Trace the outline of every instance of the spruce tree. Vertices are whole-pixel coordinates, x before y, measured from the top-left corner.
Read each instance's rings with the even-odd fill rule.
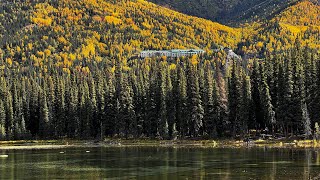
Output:
[[[253,108],[254,111],[252,120],[250,123],[249,128],[252,129],[259,129],[263,128],[260,126],[262,125],[264,120],[262,107],[260,99],[260,82],[261,80],[259,70],[259,66],[257,60],[255,60],[253,64],[253,69],[251,75],[252,94]]]
[[[98,133],[99,133],[99,129],[100,125],[99,121],[97,120],[98,116],[97,97],[96,92],[96,85],[93,79],[94,78],[90,78],[89,83],[89,90],[88,109],[89,107],[88,112],[90,116],[89,119],[89,123],[90,127],[91,137],[97,137]]]
[[[204,66],[204,94],[204,99],[203,97],[204,103],[204,115],[203,124],[205,133],[211,137],[216,137],[217,135],[217,123],[219,119],[218,109],[217,94],[216,84],[213,75],[213,73],[210,61],[205,61]]]
[[[39,124],[39,136],[40,138],[44,138],[47,137],[48,133],[49,125],[49,111],[47,103],[47,95],[45,90],[41,90],[40,93],[39,97],[40,99],[40,107]]]
[[[135,114],[133,103],[133,93],[131,86],[129,86],[127,74],[123,79],[123,83],[121,88],[119,100],[120,104],[120,107],[118,119],[119,123],[122,126],[119,126],[119,135],[128,138],[129,136],[133,136],[136,137],[137,129],[136,119]]]
[[[240,131],[240,113],[241,97],[241,93],[240,89],[241,85],[239,78],[239,68],[236,61],[233,61],[232,69],[231,72],[231,76],[229,80],[229,88],[228,86],[229,94],[229,99],[228,97],[229,103],[229,111],[230,131],[232,132],[232,136],[235,137]]]
[[[4,104],[2,100],[0,98],[0,139],[4,139],[6,136],[5,124],[6,120],[6,114]]]
[[[263,129],[264,128],[273,126],[276,123],[275,114],[272,103],[272,101],[268,84],[267,83],[267,78],[265,74],[264,68],[262,64],[259,65],[261,82],[260,91],[260,98],[263,112],[264,118],[264,124],[262,124]]]
[[[99,130],[100,134],[99,135],[102,140],[105,135],[105,100],[105,90],[104,81],[101,75],[98,75],[97,86],[97,124],[99,124]]]
[[[221,66],[219,62],[216,61],[214,62],[215,68],[216,84],[218,93],[217,96],[218,114],[219,114],[217,124],[217,131],[219,137],[223,136],[227,127],[228,117],[228,104],[227,85],[224,78],[223,73],[221,69]]]
[[[306,138],[310,138],[312,134],[311,123],[311,122],[308,111],[307,105],[308,104],[304,103],[301,108],[302,110],[302,121],[303,125],[304,135]]]
[[[251,92],[250,77],[248,76],[244,73],[242,73],[241,99],[240,110],[240,130],[242,135],[243,135],[248,132],[249,129],[248,128],[250,120],[250,116],[252,103],[251,96]]]
[[[104,122],[105,122],[104,126],[105,130],[105,135],[110,136],[114,135],[115,132],[116,134],[116,128],[115,130],[116,125],[117,109],[116,90],[113,81],[113,76],[110,71],[109,74],[107,77],[106,89],[105,102],[106,105],[105,106],[104,112],[105,116]]]
[[[147,107],[146,112],[147,110],[146,121],[146,127],[148,130],[148,136],[151,137],[155,137],[159,135],[158,126],[158,118],[159,112],[158,114],[159,104],[157,103],[158,101],[158,82],[157,78],[158,78],[156,70],[151,69],[150,71],[149,80],[150,84],[148,88]]]
[[[160,79],[159,86],[161,87],[157,87],[160,89],[160,99],[159,120],[158,124],[159,126],[159,132],[160,138],[162,138],[167,139],[169,135],[169,130],[167,116],[167,101],[166,103],[167,97],[167,71],[166,62],[160,62],[159,67],[160,71],[159,76],[160,74],[159,81]]]
[[[167,108],[167,116],[169,128],[169,135],[170,139],[176,139],[178,134],[177,130],[176,115],[177,114],[176,111],[177,95],[178,87],[176,83],[177,77],[176,70],[176,66],[172,66],[171,64],[167,70],[166,84],[167,90],[166,100]]]
[[[187,105],[187,80],[185,72],[183,67],[178,62],[177,65],[177,76],[178,74],[177,81],[177,97],[176,112],[176,116],[177,130],[182,138],[183,138],[189,133],[189,129],[188,124],[189,124],[188,120]]]
[[[203,125],[203,120],[204,110],[202,104],[199,85],[197,67],[194,63],[195,63],[195,61],[192,57],[192,59],[188,60],[187,69],[187,95],[188,99],[187,103],[188,109],[188,116],[189,122],[188,120],[189,126],[189,135],[192,137],[197,137],[202,135],[200,131]]]

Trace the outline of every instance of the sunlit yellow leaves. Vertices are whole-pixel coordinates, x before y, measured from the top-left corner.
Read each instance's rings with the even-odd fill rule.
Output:
[[[111,24],[113,24],[117,25],[121,23],[122,22],[121,19],[115,18],[117,17],[110,16],[106,16],[104,19],[106,23]]]
[[[7,57],[6,62],[9,66],[12,66],[13,62],[14,61],[10,58],[8,58]]]
[[[69,68],[63,68],[63,71],[69,74],[71,73]]]
[[[45,56],[47,57],[51,55],[51,51],[49,49],[45,49],[44,52]]]
[[[197,55],[193,55],[190,60],[193,65],[195,65],[199,63]]]
[[[176,64],[170,64],[169,69],[171,70],[175,70],[176,68]]]
[[[41,65],[42,60],[38,58],[34,55],[31,55],[30,58],[32,61],[33,62],[33,66],[38,67]]]
[[[98,32],[93,32],[93,37],[98,41],[100,41],[101,36],[100,35]]]
[[[44,58],[44,52],[40,51],[37,51],[37,54],[36,54],[38,58]]]
[[[146,21],[142,23],[142,26],[146,29],[151,29],[153,27]]]
[[[57,39],[58,41],[58,42],[64,45],[68,44],[68,41],[62,36],[61,36]]]
[[[122,69],[124,71],[130,71],[131,68],[128,66],[123,66]]]
[[[50,38],[48,36],[44,36],[41,38],[45,41],[46,41]]]
[[[91,5],[98,5],[96,0],[84,0],[85,3]]]
[[[257,49],[261,49],[264,45],[264,43],[260,41],[260,42],[257,43],[256,46]]]
[[[280,21],[287,24],[299,26],[320,26],[320,21],[319,17],[320,11],[320,6],[313,3],[309,1],[303,1],[301,2],[300,2],[296,5],[289,8],[285,11],[281,13],[280,17]]]
[[[29,42],[27,46],[29,51],[31,51],[33,49],[33,45],[30,43]]]
[[[69,58],[71,61],[75,61],[77,57],[76,56],[75,54],[69,54]]]
[[[84,74],[89,74],[90,73],[90,69],[87,67],[82,67],[81,70]]]
[[[82,48],[81,54],[82,54],[84,58],[89,58],[87,57],[95,55],[95,47],[93,43],[89,43],[88,45],[83,45]]]
[[[168,49],[180,49],[201,48],[224,64],[226,55],[223,50],[216,52],[213,48],[228,47],[246,53],[256,53],[262,50],[271,51],[275,50],[282,51],[287,49],[295,40],[297,35],[304,36],[303,32],[308,32],[306,40],[301,40],[304,46],[307,42],[311,48],[320,48],[319,37],[315,36],[320,30],[315,14],[319,14],[317,9],[313,10],[311,5],[307,3],[298,8],[291,9],[287,12],[282,14],[275,20],[270,21],[270,26],[266,31],[264,25],[257,23],[247,24],[239,28],[233,28],[199,18],[191,17],[181,13],[157,6],[144,0],[127,1],[81,0],[76,1],[66,0],[55,3],[48,2],[35,4],[34,8],[27,18],[30,23],[25,25],[31,30],[25,30],[20,39],[21,43],[14,43],[7,46],[3,49],[7,54],[2,58],[6,61],[6,57],[12,57],[12,67],[17,62],[27,65],[30,60],[36,66],[46,66],[46,62],[51,61],[59,68],[72,69],[76,65],[78,71],[89,72],[88,68],[78,65],[78,61],[93,62],[110,61],[119,54],[125,59],[137,56],[141,50],[153,49],[157,50]],[[146,69],[150,68],[149,60],[145,59]],[[197,58],[193,57],[192,64],[198,64]],[[303,10],[311,9],[309,14]],[[290,16],[296,16],[291,21]],[[238,48],[238,44],[244,45]],[[19,56],[22,59],[14,59]],[[300,24],[307,21],[307,24]]]
[[[115,72],[115,68],[117,67],[113,66],[110,71],[113,73]]]
[[[142,30],[141,33],[142,36],[145,37],[151,36],[151,31],[149,30]]]
[[[52,19],[50,18],[44,18],[46,19],[42,18],[33,18],[32,21],[34,23],[41,26],[50,26],[52,22]]]
[[[16,50],[19,54],[21,52],[21,48],[18,46],[16,49]]]

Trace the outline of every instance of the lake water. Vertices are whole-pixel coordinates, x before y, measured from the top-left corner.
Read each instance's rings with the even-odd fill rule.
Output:
[[[183,148],[133,147],[114,147],[110,148],[102,147],[97,148],[80,148],[53,150],[14,150],[0,151],[0,154],[8,154],[8,158],[0,158],[0,179],[55,179],[59,178],[74,179],[147,179],[165,179],[169,180],[178,179],[308,179],[318,177],[320,178],[320,150],[288,149],[266,149],[262,148],[242,149]]]

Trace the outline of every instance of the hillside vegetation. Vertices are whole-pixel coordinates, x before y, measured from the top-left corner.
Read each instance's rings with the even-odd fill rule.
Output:
[[[226,0],[175,0],[150,0],[150,1],[163,6],[171,8],[178,11],[191,15],[208,19],[222,23],[230,25],[236,26],[242,23],[248,22],[259,21],[264,20],[270,18],[274,15],[293,4],[300,0]]]
[[[319,31],[319,6],[309,1],[300,2],[282,11],[268,21],[251,23],[238,28],[233,28],[200,18],[188,16],[143,0],[130,1],[98,0],[40,0],[32,1],[16,0],[12,2],[1,2],[0,19],[0,139],[65,138],[102,138],[106,137],[135,138],[183,139],[188,138],[243,138],[253,134],[257,136],[267,133],[277,136],[310,138],[311,136],[320,137],[320,90]],[[141,59],[136,56],[142,49],[172,49],[175,48],[203,48],[207,54],[192,57],[170,58],[162,57]],[[226,59],[226,52],[220,47],[228,47],[243,55],[243,59]]]
[[[258,52],[260,56],[264,56],[266,52],[270,52],[279,51],[283,52],[287,49],[292,47],[296,39],[300,39],[303,46],[307,45],[312,48],[319,50],[320,48],[320,16],[319,18],[320,10],[320,6],[310,1],[302,1],[293,6],[286,9],[267,22],[260,24],[253,24],[246,28],[249,29],[253,29],[254,33],[251,37],[241,42],[238,47],[242,51],[237,51],[242,54],[255,54]]]
[[[189,16],[164,8],[160,8],[153,4],[142,0],[132,1],[107,1],[103,0],[57,1],[38,1],[17,1],[14,3],[3,3],[0,12],[0,26],[3,31],[0,43],[2,58],[10,65],[22,64],[27,66],[31,64],[35,66],[41,66],[43,62],[50,61],[59,67],[68,68],[73,64],[86,65],[82,61],[86,62],[94,60],[98,62],[105,61],[105,57],[114,58],[118,52],[127,57],[145,49],[202,48],[208,50],[214,48],[218,45],[235,48],[240,39],[240,30],[228,27],[211,21]]]

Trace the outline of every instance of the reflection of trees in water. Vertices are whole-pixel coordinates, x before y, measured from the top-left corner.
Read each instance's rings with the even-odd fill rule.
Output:
[[[311,171],[311,166],[310,166],[312,162],[312,154],[310,150],[306,149],[305,151],[304,170],[304,178],[302,179],[309,180],[311,177],[310,173]]]
[[[43,179],[47,178],[51,179],[55,178],[84,179],[92,177],[101,178],[122,178],[133,179],[137,178],[158,179],[164,179],[168,180],[175,179],[233,179],[237,177],[250,179],[251,178],[276,180],[277,179],[320,179],[319,169],[320,165],[320,150],[317,151],[308,149],[304,150],[292,149],[272,149],[268,148],[262,149],[213,149],[181,148],[169,147],[165,148],[161,147],[122,147],[120,148],[110,148],[92,149],[90,153],[86,153],[82,150],[66,150],[66,154],[59,154],[59,151],[40,151],[36,153],[28,151],[8,152],[0,152],[1,153],[9,153],[9,158],[5,159],[0,159],[0,179],[17,179],[34,177]]]
[[[275,180],[276,179],[277,169],[277,165],[278,164],[274,163],[272,165],[272,172],[270,174],[270,178],[271,180]],[[272,151],[272,160],[273,162],[277,161],[276,157],[278,156],[275,154],[275,151]]]

